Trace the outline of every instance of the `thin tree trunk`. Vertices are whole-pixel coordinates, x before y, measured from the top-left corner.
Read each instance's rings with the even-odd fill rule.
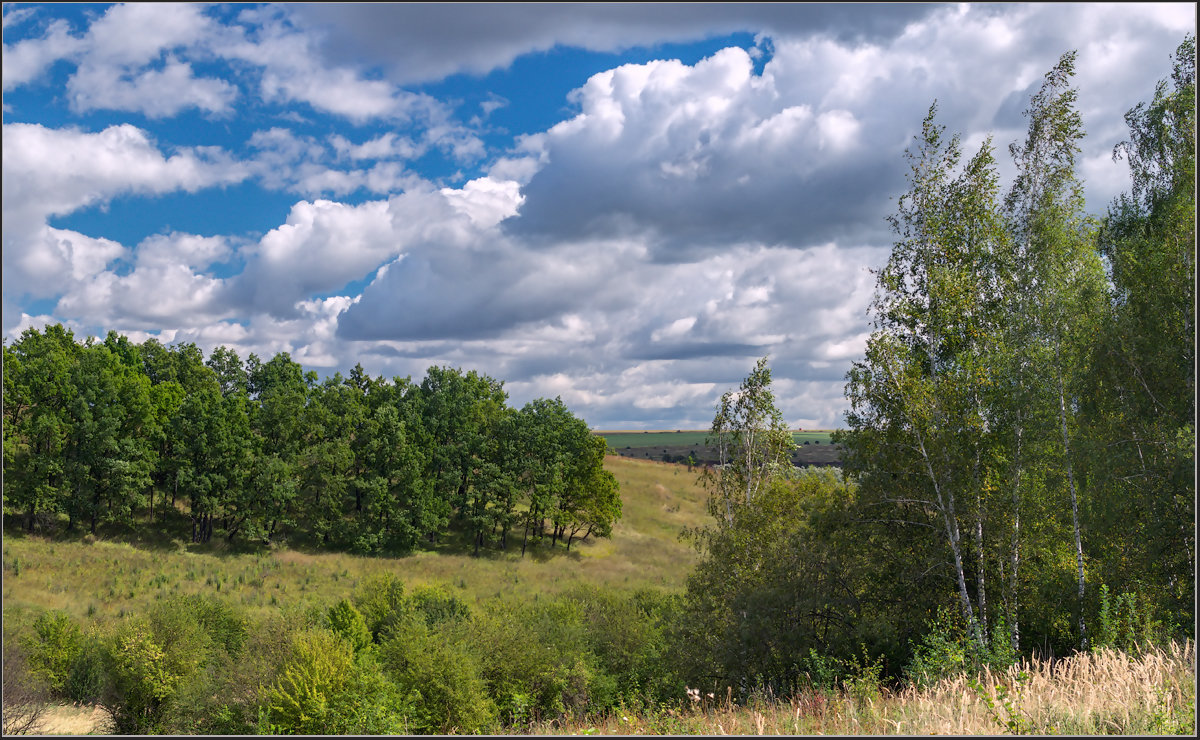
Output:
[[[1060,367],[1057,375],[1060,404],[1060,424],[1064,449],[1064,460],[1069,484],[1078,575],[1079,625],[1081,649],[1088,650],[1088,641],[1084,611],[1085,581],[1084,560],[1082,546],[1076,485],[1074,479],[1066,417],[1064,385]]]
[[[917,435],[920,453],[935,494],[939,510],[943,515],[943,519],[952,553],[961,606],[968,625],[974,634],[974,638],[981,651],[986,645],[982,637],[979,624],[976,619],[967,588],[960,542],[960,532],[955,509],[955,501],[952,491],[943,492],[924,442],[924,436],[919,430],[919,425],[910,419],[913,428]],[[901,396],[905,395],[894,372],[888,367],[888,373]],[[935,356],[931,350],[930,354],[931,360]]]
[[[972,479],[975,487],[977,512],[975,526],[975,535],[977,554],[977,595],[979,616],[981,625],[981,634],[984,640],[989,640],[989,629],[986,605],[984,532],[983,522],[985,514],[982,493],[982,485],[979,479],[979,470],[981,454],[977,443],[973,468]]]
[[[1018,571],[1020,559],[1020,495],[1019,491],[1021,475],[1023,468],[1021,457],[1021,445],[1023,430],[1018,417],[1018,424],[1016,430],[1017,445],[1016,450],[1016,460],[1017,464],[1013,489],[1013,522],[1011,548],[1009,614],[1012,644],[1014,651],[1019,653],[1020,647],[1019,610],[1017,591],[1018,585]]]

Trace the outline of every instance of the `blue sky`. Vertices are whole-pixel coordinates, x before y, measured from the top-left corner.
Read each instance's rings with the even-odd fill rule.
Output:
[[[434,363],[474,368],[505,381],[512,404],[557,394],[596,428],[699,428],[710,424],[716,399],[769,353],[781,408],[793,426],[840,427],[844,374],[864,348],[873,278],[891,246],[885,220],[905,186],[903,153],[935,98],[941,121],[973,150],[990,134],[1007,179],[1007,145],[1024,137],[1024,104],[1062,52],[1077,49],[1079,105],[1088,134],[1079,163],[1090,211],[1098,214],[1128,183],[1127,168],[1110,155],[1126,133],[1122,116],[1170,73],[1170,53],[1194,26],[1195,4],[939,4],[201,5],[86,5],[6,3],[3,12],[3,332],[10,342],[25,329],[61,321],[83,336],[109,331],[268,357],[281,350],[324,376],[360,363],[373,375],[419,377]]]

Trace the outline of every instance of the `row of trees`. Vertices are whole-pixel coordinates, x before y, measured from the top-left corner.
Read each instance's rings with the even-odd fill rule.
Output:
[[[844,438],[847,468],[891,519],[934,527],[948,546],[947,566],[963,618],[981,651],[1002,622],[1014,650],[1021,649],[1022,623],[1039,617],[1026,608],[1040,588],[1072,582],[1071,642],[1088,647],[1089,580],[1143,592],[1173,620],[1191,622],[1194,587],[1194,453],[1195,49],[1191,37],[1177,51],[1172,86],[1160,85],[1152,102],[1127,113],[1131,139],[1116,148],[1131,164],[1132,191],[1116,200],[1102,221],[1087,217],[1076,162],[1084,134],[1072,86],[1075,53],[1064,54],[1030,103],[1028,139],[1010,147],[1018,175],[1002,198],[990,140],[964,165],[958,137],[946,138],[931,109],[911,158],[910,186],[892,223],[899,238],[878,280],[874,329],[864,360],[849,373],[850,431]]]
[[[476,553],[490,540],[504,549],[519,531],[523,554],[530,539],[571,545],[577,537],[607,536],[622,510],[614,477],[602,468],[606,445],[558,400],[537,399],[520,409],[509,408],[501,382],[472,371],[433,366],[419,385],[406,378],[371,378],[357,365],[347,379],[338,374],[321,382],[282,352],[265,363],[252,353],[244,364],[232,350],[219,346],[206,360],[194,343],[165,347],[152,338],[139,345],[111,331],[104,341],[76,342],[71,332],[58,325],[25,331],[17,342],[4,347],[4,414],[5,508],[23,516],[26,529],[65,514],[68,529],[109,523],[157,522],[184,511],[192,542],[207,542],[219,529],[230,542],[302,535],[319,544],[367,553],[404,552],[454,529],[469,537]]]
[[[1017,178],[1003,193],[990,140],[965,159],[958,136],[947,137],[932,106],[909,155],[909,186],[891,222],[897,237],[888,264],[879,273],[867,356],[848,373],[848,431],[839,433],[846,473],[790,470],[765,361],[719,405],[711,434],[729,464],[710,476],[712,526],[694,534],[704,559],[689,583],[685,624],[694,674],[784,687],[827,668],[825,657],[862,669],[871,654],[896,674],[902,666],[960,665],[964,659],[1003,663],[1022,653],[1067,651],[1113,641],[1118,602],[1125,633],[1146,637],[1193,633],[1195,571],[1194,289],[1195,269],[1195,48],[1191,36],[1177,49],[1173,79],[1126,115],[1131,137],[1113,153],[1129,160],[1133,186],[1099,220],[1086,215],[1076,164],[1083,131],[1071,85],[1075,54],[1064,54],[1029,104],[1027,140],[1011,147]]]

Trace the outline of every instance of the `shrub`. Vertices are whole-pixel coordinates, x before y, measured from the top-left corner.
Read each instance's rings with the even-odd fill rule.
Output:
[[[410,728],[414,732],[436,734],[481,732],[494,721],[496,713],[495,704],[487,694],[487,687],[480,674],[478,662],[462,643],[428,627],[422,620],[412,619],[395,628],[380,649],[381,661],[387,674],[394,680],[400,693],[411,703]]]
[[[1113,599],[1106,584],[1102,584],[1099,590],[1100,598],[1100,607],[1095,634],[1092,641],[1092,649],[1111,648],[1132,652],[1144,647],[1166,643],[1166,631],[1161,621],[1155,618],[1153,606],[1148,599],[1142,598],[1135,592],[1125,592]]]
[[[33,624],[33,632],[26,645],[29,670],[40,678],[53,695],[62,696],[71,664],[76,658],[82,648],[82,635],[80,629],[65,612],[57,611],[39,614]]]
[[[70,664],[64,688],[64,694],[71,701],[78,704],[89,704],[97,702],[105,685],[104,660],[99,642],[100,637],[94,633],[83,641],[82,648]]]
[[[132,624],[126,626],[113,637],[106,652],[106,672],[110,679],[100,698],[100,704],[110,716],[117,734],[147,734],[160,730],[167,707],[182,677],[182,670],[153,638],[146,624]]]
[[[267,690],[257,730],[267,734],[406,734],[404,703],[396,688],[383,674],[371,651],[363,651],[355,657],[349,642],[331,631],[316,627],[299,633],[293,637],[291,654],[274,684]]]
[[[401,581],[390,574],[384,574],[366,579],[356,591],[353,597],[353,603],[361,614],[373,640],[380,643],[386,629],[404,614],[406,607],[404,587]]]
[[[422,586],[414,589],[407,602],[407,606],[422,616],[426,624],[430,627],[449,622],[461,622],[469,619],[471,615],[470,607],[465,601],[439,587]]]
[[[581,605],[568,599],[542,600],[534,602],[502,601],[491,604],[487,612],[473,620],[467,628],[470,642],[480,660],[481,673],[497,703],[501,720],[513,725],[587,711],[594,695],[604,691],[608,681],[599,675],[596,658],[590,650]]]
[[[343,599],[329,609],[328,618],[332,631],[342,637],[348,642],[356,653],[372,643],[372,636],[361,613],[347,599]]]

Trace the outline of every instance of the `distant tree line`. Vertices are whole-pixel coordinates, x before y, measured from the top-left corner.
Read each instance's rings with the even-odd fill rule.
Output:
[[[470,538],[475,552],[489,543],[505,549],[519,537],[523,554],[531,539],[569,546],[581,537],[608,536],[622,509],[615,479],[602,466],[607,444],[559,400],[537,399],[518,410],[507,406],[503,383],[473,371],[433,366],[420,383],[369,377],[358,364],[346,378],[339,373],[323,381],[281,352],[265,363],[252,353],[244,363],[233,350],[218,346],[205,361],[201,350],[190,342],[167,347],[152,338],[139,345],[112,331],[103,341],[79,341],[61,325],[26,330],[14,344],[4,346],[4,508],[22,517],[26,530],[65,516],[67,530],[117,524],[155,523],[183,512],[191,541],[203,544],[219,533],[230,542],[301,536],[316,544],[363,553],[403,553],[455,530]]]

